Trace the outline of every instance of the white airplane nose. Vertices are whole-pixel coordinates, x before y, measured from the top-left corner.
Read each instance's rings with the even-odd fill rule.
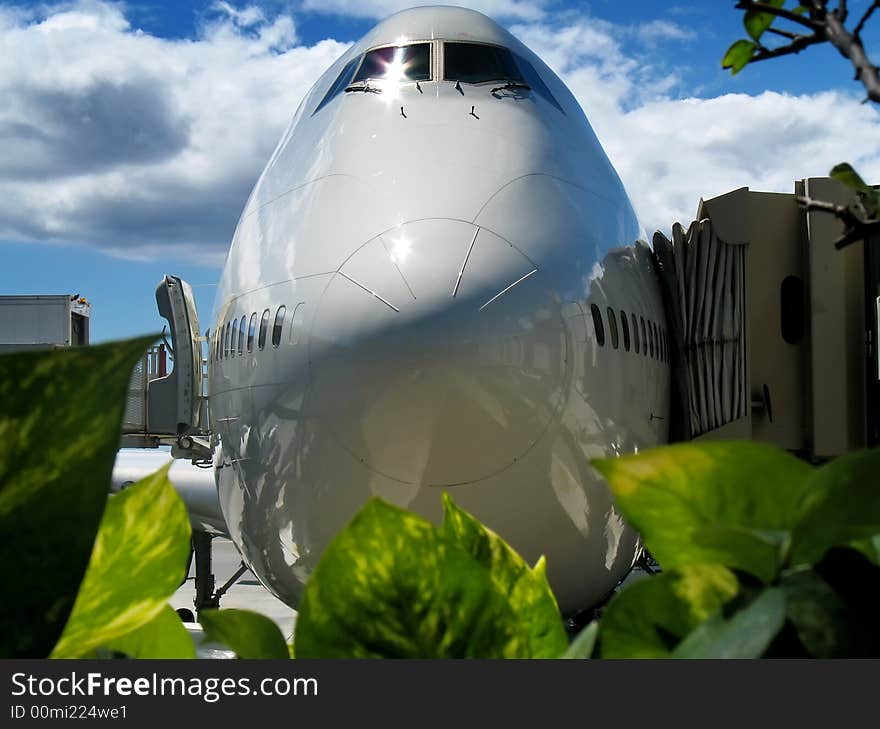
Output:
[[[342,264],[320,299],[310,339],[310,375],[313,407],[341,445],[372,471],[404,483],[441,486],[470,483],[498,473],[525,455],[559,412],[566,392],[567,344],[559,304],[544,284],[538,267],[510,243],[489,231],[459,220],[434,219],[405,224],[364,244]]]

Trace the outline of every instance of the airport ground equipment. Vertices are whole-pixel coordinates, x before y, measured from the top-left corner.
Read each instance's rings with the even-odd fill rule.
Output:
[[[826,177],[796,181],[794,194],[758,192],[743,188],[700,202],[696,219],[686,230],[676,223],[670,240],[658,232],[653,241],[662,283],[672,346],[673,436],[681,441],[693,438],[739,438],[772,443],[816,462],[880,443],[880,372],[877,346],[880,299],[880,240],[861,242],[837,251],[833,244],[842,231],[840,221],[827,213],[804,210],[796,198],[803,195],[846,205],[853,191]]]
[[[63,295],[34,295],[0,296],[0,354],[15,351],[89,345],[91,304],[78,294]]]

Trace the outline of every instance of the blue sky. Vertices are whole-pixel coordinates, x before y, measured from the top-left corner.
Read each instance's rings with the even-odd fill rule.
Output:
[[[160,329],[152,292],[164,272],[181,275],[195,286],[203,329],[209,326],[215,285],[236,220],[250,189],[302,95],[334,58],[382,17],[411,3],[403,0],[299,0],[292,2],[112,2],[80,0],[62,3],[0,3],[0,150],[0,294],[79,293],[92,300],[93,342]],[[880,179],[880,113],[864,104],[846,62],[829,47],[810,49],[800,56],[757,64],[733,78],[718,63],[729,43],[742,36],[741,13],[725,0],[639,1],[475,0],[460,3],[488,13],[537,51],[573,90],[623,179],[647,228],[666,227],[693,214],[699,199],[745,185],[758,189],[789,191],[795,178],[824,174],[836,161],[851,160],[871,179]],[[864,35],[868,50],[880,49],[880,17]],[[850,1],[851,14],[858,16],[867,3]]]

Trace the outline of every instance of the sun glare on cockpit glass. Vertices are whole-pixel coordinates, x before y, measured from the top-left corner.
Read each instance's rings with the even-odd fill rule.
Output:
[[[428,81],[431,77],[430,68],[430,45],[425,43],[403,46],[394,46],[375,49],[367,53],[353,82],[375,82],[384,92],[395,93],[402,82]]]

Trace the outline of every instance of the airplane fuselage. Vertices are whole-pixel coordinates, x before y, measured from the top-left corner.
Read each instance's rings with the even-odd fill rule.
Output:
[[[208,370],[217,487],[228,530],[254,573],[274,594],[294,606],[326,543],[372,495],[438,520],[443,489],[531,560],[546,554],[549,578],[563,611],[570,612],[600,600],[630,568],[639,550],[638,536],[623,520],[589,460],[654,446],[667,440],[669,389],[663,337],[664,312],[650,257],[625,191],[571,92],[537,56],[484,15],[456,8],[419,8],[394,15],[354,45],[322,76],[302,103],[247,202],[231,245],[218,292]],[[514,76],[480,81],[480,58],[492,58]],[[393,65],[394,77],[357,79],[377,58]]]

